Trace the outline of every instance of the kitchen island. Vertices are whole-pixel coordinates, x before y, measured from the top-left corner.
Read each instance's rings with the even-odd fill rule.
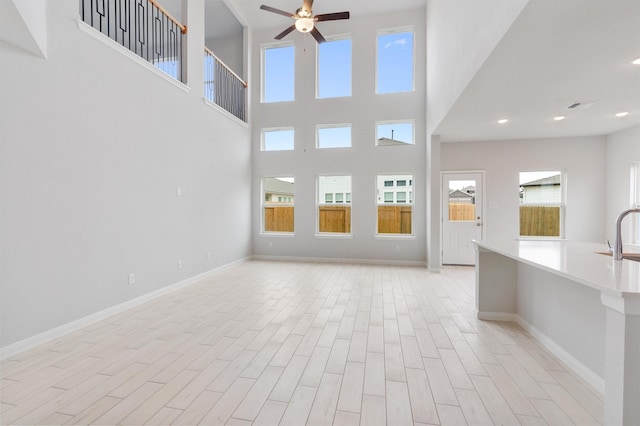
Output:
[[[605,396],[605,425],[623,424],[640,425],[640,262],[629,260],[614,261],[611,257],[598,253],[607,251],[604,244],[561,241],[514,240],[496,242],[474,241],[476,248],[476,306],[478,319],[515,321]]]

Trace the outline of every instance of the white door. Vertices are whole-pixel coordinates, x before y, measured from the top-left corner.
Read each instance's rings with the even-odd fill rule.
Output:
[[[474,247],[471,241],[482,239],[483,222],[482,201],[482,172],[464,173],[451,173],[443,172],[442,177],[442,264],[475,265],[475,254]]]

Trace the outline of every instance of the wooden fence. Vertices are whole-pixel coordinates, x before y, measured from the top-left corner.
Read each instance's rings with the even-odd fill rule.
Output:
[[[378,233],[385,234],[412,234],[412,206],[404,205],[378,206]],[[319,232],[336,233],[351,233],[351,206],[345,205],[324,205],[319,207]],[[264,232],[294,232],[294,206],[285,206],[269,205],[264,207]]]
[[[395,205],[391,206],[383,205],[378,205],[378,234],[412,234],[412,206],[408,205]]]
[[[326,205],[319,207],[319,232],[338,233],[351,233],[351,207],[344,205]]]
[[[520,206],[520,236],[560,236],[560,207],[556,206]]]
[[[463,203],[449,203],[449,221],[475,221],[475,204]]]
[[[294,232],[294,206],[275,206],[271,205],[264,207],[264,231],[269,232]]]

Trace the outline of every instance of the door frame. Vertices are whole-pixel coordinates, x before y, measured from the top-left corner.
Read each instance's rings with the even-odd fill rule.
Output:
[[[485,214],[486,208],[485,209],[486,189],[486,175],[485,170],[473,169],[471,170],[440,170],[440,177],[439,189],[440,195],[440,213],[439,211],[440,220],[439,247],[440,245],[439,260],[439,264],[443,266],[443,256],[444,248],[443,244],[444,238],[444,211],[445,207],[443,201],[444,197],[443,190],[444,177],[448,174],[464,175],[467,174],[480,174],[482,181],[481,187],[482,193],[481,202],[477,205],[480,209],[480,215],[482,223],[481,230],[481,239],[485,239],[485,231],[484,231],[486,220]]]

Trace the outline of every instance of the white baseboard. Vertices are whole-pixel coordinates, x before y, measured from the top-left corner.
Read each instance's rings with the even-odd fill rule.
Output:
[[[477,311],[477,318],[482,320],[495,321],[508,321],[512,322],[516,321],[517,315],[513,313],[480,311]]]
[[[515,315],[515,322],[524,329],[547,349],[570,368],[579,376],[604,396],[605,393],[605,383],[604,379],[595,373],[539,330],[518,315]]]
[[[300,262],[323,263],[355,264],[381,265],[412,266],[418,266],[425,267],[425,261],[409,261],[380,259],[365,259],[343,258],[332,258],[310,257],[273,256],[267,255],[254,255],[251,259],[258,260],[277,261]]]
[[[245,262],[251,258],[243,258],[181,281],[114,306],[79,319],[20,341],[7,346],[0,349],[0,360],[7,358],[58,338],[136,306],[200,281],[238,264]]]

